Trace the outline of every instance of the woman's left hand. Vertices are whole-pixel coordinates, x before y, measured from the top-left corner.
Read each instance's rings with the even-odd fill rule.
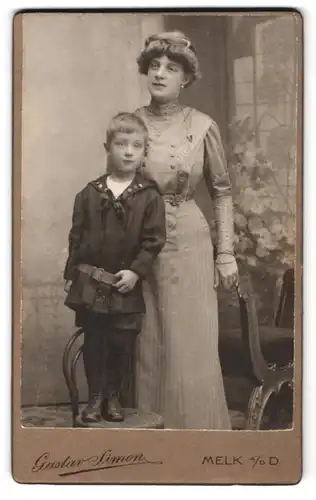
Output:
[[[229,290],[238,285],[238,269],[235,257],[229,254],[222,253],[217,256],[215,264],[214,289],[216,289],[221,284],[225,289]]]

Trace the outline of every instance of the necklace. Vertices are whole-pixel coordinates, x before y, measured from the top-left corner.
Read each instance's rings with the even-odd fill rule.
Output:
[[[150,115],[157,117],[163,118],[167,118],[172,117],[177,114],[183,110],[183,108],[179,102],[177,101],[173,101],[165,103],[159,103],[155,101],[152,100],[147,109]]]

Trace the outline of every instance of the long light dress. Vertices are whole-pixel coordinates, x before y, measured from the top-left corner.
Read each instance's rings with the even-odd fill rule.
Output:
[[[150,140],[148,155],[143,174],[155,180],[165,196],[166,205],[167,241],[144,285],[146,313],[143,329],[138,338],[136,388],[137,405],[140,409],[157,412],[163,416],[166,429],[231,429],[218,351],[218,313],[217,294],[214,288],[214,267],[213,246],[208,223],[193,198],[197,186],[204,176],[210,195],[214,198],[218,196],[231,196],[231,186],[227,170],[224,152],[218,127],[210,117],[194,109],[187,107],[163,117],[154,115],[148,106],[136,110],[148,127]]]

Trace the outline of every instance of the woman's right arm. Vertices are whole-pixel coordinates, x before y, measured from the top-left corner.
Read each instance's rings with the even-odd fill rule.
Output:
[[[82,191],[76,195],[74,203],[72,218],[72,226],[69,233],[68,243],[69,241],[68,250],[68,257],[63,275],[65,280],[70,281],[73,279],[74,275],[75,266],[78,262],[75,262],[76,252],[80,245],[82,238],[84,227],[85,220],[84,199],[83,193]]]

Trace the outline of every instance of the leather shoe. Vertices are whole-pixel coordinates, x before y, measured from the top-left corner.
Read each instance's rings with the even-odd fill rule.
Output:
[[[116,422],[124,421],[124,416],[121,405],[120,404],[118,395],[111,395],[108,397],[107,412],[107,420],[111,421]]]
[[[99,395],[98,397],[95,397],[89,401],[87,406],[83,409],[81,416],[82,421],[88,423],[96,423],[100,421],[101,419],[101,407],[102,399]]]

